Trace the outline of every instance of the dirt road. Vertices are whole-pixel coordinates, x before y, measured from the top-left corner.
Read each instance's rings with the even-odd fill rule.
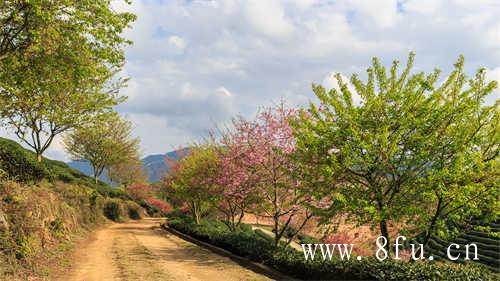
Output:
[[[57,280],[66,281],[76,281],[139,280],[143,281],[166,280],[220,281],[225,280],[270,280],[269,278],[242,267],[228,258],[217,255],[205,249],[177,237],[159,228],[162,219],[145,219],[144,220],[112,225],[96,232],[93,237],[77,245],[72,262],[73,266],[69,272]]]

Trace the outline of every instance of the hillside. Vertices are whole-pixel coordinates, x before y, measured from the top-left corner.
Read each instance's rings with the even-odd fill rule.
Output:
[[[179,155],[183,155],[187,150],[187,148],[171,151],[165,154],[155,154],[146,156],[143,160],[144,169],[147,175],[150,182],[157,182],[161,180],[161,179],[170,168],[166,160],[167,158],[175,160],[179,160]],[[88,176],[92,175],[93,170],[88,161],[82,160],[84,161],[72,161],[67,163],[68,166],[79,171]],[[100,180],[106,183],[110,183],[108,178],[105,172],[100,176]]]
[[[144,210],[135,202],[131,201],[130,196],[121,189],[114,188],[102,182],[96,184],[93,179],[61,162],[43,158],[43,162],[38,162],[35,154],[11,140],[0,138],[0,280],[30,280],[34,276],[46,276],[38,280],[46,280],[49,268],[59,268],[64,267],[63,260],[67,250],[72,244],[75,237],[108,219],[119,221],[140,217],[144,215]]]
[[[456,262],[464,262],[466,245],[471,244],[476,244],[478,249],[478,256],[479,260],[477,262],[485,265],[495,272],[500,272],[500,222],[495,222],[484,226],[489,227],[490,232],[482,231],[470,231],[450,241],[446,241],[436,237],[431,240],[427,250],[439,259],[447,260],[447,249],[450,244],[454,243],[459,245],[459,249],[450,248],[452,255],[456,256],[460,255],[461,256]],[[470,253],[473,255],[474,251]]]

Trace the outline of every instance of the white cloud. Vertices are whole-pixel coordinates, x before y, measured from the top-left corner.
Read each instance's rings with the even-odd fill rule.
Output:
[[[327,91],[331,91],[329,90],[334,89],[339,92],[340,92],[340,86],[336,77],[337,72],[331,72],[324,78],[322,84],[321,84],[326,90]],[[356,105],[360,105],[362,101],[361,98],[357,92],[354,87],[350,82],[349,78],[342,74],[340,74],[340,76],[343,82],[347,84],[347,87],[351,93],[352,97],[353,104]]]
[[[362,78],[373,56],[380,57],[384,64],[389,65],[393,59],[399,59],[404,64],[410,49],[416,51],[415,69],[429,71],[436,67],[443,69],[443,76],[448,73],[459,54],[465,54],[467,73],[471,75],[481,66],[491,69],[489,76],[499,80],[500,65],[499,24],[500,7],[497,0],[474,1],[456,0],[383,0],[379,1],[345,0],[309,0],[233,1],[135,0],[131,6],[116,4],[116,9],[137,13],[138,19],[126,34],[135,44],[126,49],[127,64],[123,73],[131,78],[128,88],[122,92],[130,98],[117,109],[122,113],[130,116],[136,127],[135,132],[142,140],[144,153],[165,152],[173,147],[196,139],[217,123],[224,122],[237,112],[251,118],[260,105],[268,105],[283,98],[292,106],[304,104],[315,99],[311,91],[311,82],[335,86],[329,74],[335,71],[349,77],[351,73],[360,73]],[[60,151],[60,147],[54,146],[55,150]]]
[[[167,40],[168,44],[178,49],[179,50],[184,50],[186,46],[186,43],[184,39],[178,36],[174,36],[169,36]]]
[[[373,23],[382,29],[392,27],[396,24],[398,19],[397,6],[397,0],[381,0],[377,1],[357,0],[352,0],[348,1],[340,1],[347,5],[347,9],[353,11],[357,13],[362,17],[369,19]]]
[[[219,87],[217,90],[218,93],[223,95],[227,97],[231,97],[234,95],[231,92],[224,87]]]
[[[442,2],[438,0],[409,0],[404,3],[407,12],[414,12],[424,14],[434,14],[439,11],[442,7]]]
[[[488,102],[488,103],[492,104],[496,101],[494,100],[500,99],[500,66],[497,67],[493,69],[487,69],[486,75],[486,79],[489,81],[497,81],[497,88],[494,92],[492,96],[489,97]]]
[[[280,1],[272,0],[263,1],[259,0],[248,0],[245,4],[245,15],[251,26],[258,32],[272,38],[286,38],[290,36],[293,31],[293,26],[290,21],[286,17],[283,6]]]

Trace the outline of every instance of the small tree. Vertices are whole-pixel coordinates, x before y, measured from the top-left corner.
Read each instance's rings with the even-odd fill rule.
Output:
[[[95,180],[96,184],[99,177],[105,169],[124,161],[132,154],[138,150],[139,139],[131,137],[132,126],[130,122],[121,118],[117,113],[111,113],[103,116],[95,122],[82,127],[75,130],[64,139],[64,143],[67,151],[75,160],[88,160],[92,166]]]
[[[259,196],[256,195],[254,188],[258,178],[256,174],[252,174],[247,171],[246,167],[242,162],[244,158],[239,146],[235,141],[235,135],[229,131],[224,133],[219,144],[213,146],[217,149],[218,165],[217,170],[213,180],[214,184],[214,192],[219,197],[215,202],[215,207],[224,215],[226,224],[231,231],[236,231],[240,225],[244,217],[245,213],[250,211],[250,207],[258,201]]]
[[[138,154],[138,151],[131,150],[129,155],[125,155],[123,160],[108,167],[107,174],[110,181],[126,186],[133,183],[147,183],[148,179],[146,173],[144,169],[143,163]]]
[[[341,90],[333,89],[328,92],[321,86],[313,85],[313,90],[320,102],[319,108],[313,104],[293,123],[297,145],[303,162],[314,161],[322,154],[325,159],[318,162],[318,168],[325,178],[335,179],[335,190],[330,183],[319,185],[324,193],[329,193],[343,202],[343,210],[360,223],[368,223],[379,227],[381,235],[385,237],[390,245],[389,222],[403,222],[404,230],[411,231],[415,234],[426,232],[426,241],[448,219],[460,224],[473,217],[491,214],[493,198],[498,198],[498,188],[494,188],[498,180],[498,103],[494,106],[484,106],[483,101],[496,87],[496,82],[485,83],[483,70],[479,71],[475,79],[468,80],[463,71],[463,57],[455,65],[455,69],[442,85],[436,85],[440,72],[411,74],[414,55],[410,54],[406,68],[398,75],[398,61],[394,62],[389,72],[374,58],[372,67],[367,70],[368,80],[365,84],[355,74],[350,79],[362,101],[360,105],[354,105],[352,97],[353,93],[338,74],[337,80]]]
[[[239,186],[245,188],[251,188],[247,191],[240,191],[236,187],[237,193],[248,192],[255,194],[258,198],[253,211],[273,220],[273,231],[275,235],[275,245],[278,246],[285,232],[289,230],[287,243],[291,243],[293,239],[306,224],[313,214],[307,206],[307,202],[312,199],[302,187],[301,182],[292,176],[293,172],[296,168],[295,163],[291,160],[290,155],[295,149],[295,142],[289,124],[289,120],[297,111],[282,105],[266,109],[258,115],[257,119],[253,121],[247,121],[243,119],[234,120],[235,131],[232,137],[233,149],[237,155],[237,170],[242,174],[237,174],[236,184],[242,179],[251,181],[249,186]],[[290,231],[292,224],[294,225],[294,230]]]
[[[56,136],[70,129],[81,126],[92,121],[95,116],[107,112],[115,105],[123,100],[116,95],[117,87],[109,92],[104,88],[104,83],[111,77],[102,77],[87,73],[98,70],[91,65],[82,66],[81,63],[72,63],[83,59],[74,57],[54,57],[60,54],[51,55],[47,54],[31,55],[22,59],[16,58],[4,59],[2,65],[3,71],[0,71],[0,116],[7,125],[12,128],[19,139],[30,147],[36,152],[38,161],[42,161],[42,154],[49,147]]]
[[[167,174],[165,178],[165,184],[173,196],[187,203],[195,222],[199,224],[202,216],[213,204],[217,197],[214,193],[214,188],[215,184],[213,180],[217,172],[217,153],[214,147],[208,144],[190,146],[189,151],[183,158],[176,162]]]

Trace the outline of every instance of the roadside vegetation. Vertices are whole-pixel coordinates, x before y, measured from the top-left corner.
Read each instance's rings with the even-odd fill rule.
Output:
[[[303,253],[290,248],[282,248],[276,249],[273,238],[258,230],[252,230],[251,226],[243,224],[235,231],[231,231],[223,222],[215,220],[205,220],[197,224],[188,216],[173,216],[168,221],[168,226],[202,241],[207,242],[253,261],[267,265],[290,276],[306,280],[436,280],[497,280],[497,275],[478,265],[472,264],[465,265],[461,264],[437,263],[428,261],[415,263],[388,260],[379,261],[372,257],[366,257],[361,261],[357,261],[354,257],[342,260],[338,256],[326,261],[319,259],[305,261]]]
[[[122,36],[122,32],[135,20],[135,14],[115,12],[109,1],[16,1],[6,1],[0,2],[0,125],[15,135],[28,150],[13,141],[0,138],[0,280],[26,280],[33,277],[50,279],[48,268],[52,262],[57,267],[64,266],[64,254],[71,244],[75,235],[109,219],[116,221],[142,218],[146,211],[126,193],[123,188],[115,188],[84,175],[68,167],[65,163],[44,158],[44,154],[57,138],[65,135],[77,144],[85,143],[89,131],[97,131],[90,124],[106,128],[116,134],[98,137],[107,144],[100,147],[116,149],[112,159],[108,152],[99,152],[105,160],[105,166],[100,162],[94,167],[98,174],[103,168],[112,169],[118,160],[129,161],[138,157],[138,140],[130,137],[130,123],[114,113],[114,107],[127,99],[118,92],[126,85],[127,78],[118,76],[125,60],[123,48],[131,42]],[[120,182],[131,181],[123,173],[115,172]],[[79,153],[68,147],[76,158],[87,158],[87,154]],[[119,126],[122,130],[113,130]]]
[[[145,209],[133,200],[124,190],[107,185],[101,182],[95,183],[92,178],[72,169],[63,162],[45,159],[38,163],[37,154],[24,148],[13,141],[0,138],[0,279],[4,280],[17,279],[23,280],[33,275],[50,279],[48,266],[64,267],[64,255],[75,237],[99,224],[105,223],[106,219],[117,221],[132,219],[138,219],[146,215]]]
[[[346,82],[337,74],[337,86],[328,91],[320,85],[313,85],[313,102],[302,108],[289,107],[285,102],[261,110],[254,119],[235,117],[228,128],[214,131],[203,141],[183,150],[160,184],[149,184],[140,163],[139,139],[132,137],[132,123],[115,111],[115,107],[127,99],[119,92],[127,83],[127,77],[121,77],[125,58],[123,48],[132,43],[121,35],[135,19],[135,14],[116,12],[108,0],[72,0],[47,2],[42,0],[5,0],[0,2],[0,125],[14,134],[27,149],[12,141],[0,138],[0,279],[26,279],[30,276],[49,278],[46,263],[58,262],[76,234],[109,219],[115,221],[170,214],[169,227],[300,278],[321,279],[435,280],[440,279],[481,280],[498,279],[499,204],[500,190],[500,100],[486,104],[498,86],[497,81],[487,81],[485,69],[479,69],[473,78],[464,74],[464,57],[459,57],[451,72],[444,78],[438,69],[428,73],[413,71],[414,53],[410,55],[402,70],[396,60],[388,69],[376,57],[364,75],[355,74]],[[410,262],[409,258],[396,260],[394,246],[387,247],[389,259],[379,263],[372,256],[373,248],[356,247],[354,254],[363,257],[363,261],[305,261],[303,255],[291,247],[296,243],[332,242],[339,243],[352,241],[350,234],[339,231],[339,226],[348,223],[359,227],[366,226],[392,246],[398,235],[405,235],[408,242],[421,244],[426,251],[425,260]],[[94,173],[92,178],[71,169],[64,163],[44,158],[46,150],[60,137],[68,153],[74,160],[89,160]],[[472,242],[479,244],[479,261],[459,259],[455,264],[442,258],[445,244],[454,240],[461,245]],[[104,170],[111,179],[113,187],[97,180]],[[262,219],[265,223],[245,224],[248,216]],[[426,260],[432,252],[439,261]]]
[[[484,102],[498,86],[496,81],[486,81],[484,69],[479,69],[474,77],[468,78],[464,72],[464,58],[460,56],[449,76],[442,78],[439,71],[413,73],[414,54],[410,54],[405,67],[401,70],[396,60],[388,70],[376,57],[367,71],[366,82],[354,74],[348,82],[337,76],[337,87],[328,92],[320,85],[312,85],[317,100],[305,108],[291,108],[282,103],[269,108],[263,108],[253,121],[237,117],[228,129],[215,131],[203,142],[192,145],[183,157],[165,177],[164,188],[176,208],[192,219],[180,216],[169,223],[171,227],[255,260],[273,265],[284,272],[291,272],[302,278],[361,278],[372,278],[382,280],[434,280],[442,276],[466,280],[492,279],[498,269],[498,221],[500,128],[499,101],[489,105]],[[339,225],[347,224],[368,226],[376,235],[385,238],[388,259],[378,264],[373,257],[376,249],[357,246],[354,254],[372,257],[359,262],[305,262],[303,254],[286,247],[306,234],[306,226],[314,225],[316,238],[327,243],[352,243],[349,233],[338,232]],[[481,243],[479,261],[464,260],[464,255],[456,261],[466,264],[459,266],[446,259],[446,241]],[[408,238],[400,250],[410,251],[410,243],[417,244],[415,258],[420,256],[419,243],[425,251],[424,259],[413,262],[395,256],[394,241],[399,234]],[[242,229],[246,214],[264,219],[272,233],[269,241],[263,240],[250,229]],[[440,261],[426,261],[433,253]],[[260,250],[266,257],[254,257]]]

